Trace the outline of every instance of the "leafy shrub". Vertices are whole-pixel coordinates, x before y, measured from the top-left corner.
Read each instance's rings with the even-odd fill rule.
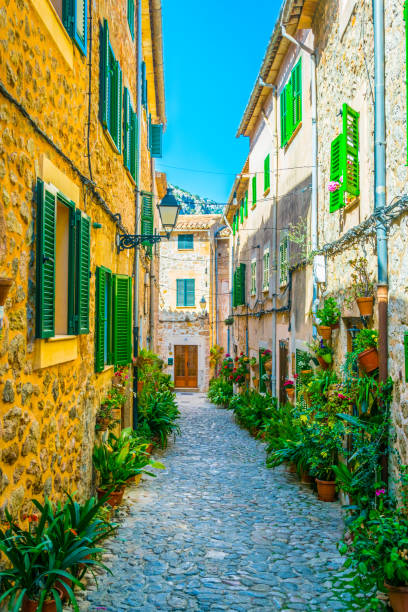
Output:
[[[176,422],[180,414],[176,402],[174,393],[168,389],[160,390],[151,394],[143,389],[140,400],[139,424],[143,427],[147,426],[151,432],[153,439],[159,443],[162,448],[167,447],[167,438],[172,432],[180,434],[180,428]]]
[[[214,378],[210,381],[208,394],[208,398],[213,404],[229,407],[229,403],[233,396],[233,387],[231,382],[223,378]]]

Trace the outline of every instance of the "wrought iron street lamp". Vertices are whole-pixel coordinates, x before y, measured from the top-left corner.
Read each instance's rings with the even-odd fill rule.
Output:
[[[206,305],[207,303],[204,296],[203,296],[200,301],[200,306],[203,313],[204,313],[206,309]]]
[[[117,239],[117,244],[118,252],[127,249],[134,248],[142,244],[148,244],[152,245],[159,242],[165,237],[169,239],[172,231],[176,225],[181,206],[179,202],[173,194],[173,189],[169,187],[165,196],[157,206],[159,213],[162,226],[165,232],[165,235],[155,232],[154,234],[142,234],[138,235],[126,234],[118,234]]]

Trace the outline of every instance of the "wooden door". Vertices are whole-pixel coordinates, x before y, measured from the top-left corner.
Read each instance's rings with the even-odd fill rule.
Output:
[[[279,402],[283,404],[287,403],[288,399],[285,390],[284,383],[287,378],[288,374],[288,342],[282,339],[279,343]]]
[[[176,345],[174,355],[175,353],[174,371],[175,387],[182,388],[193,388],[197,387],[198,361],[198,347],[195,345]]]

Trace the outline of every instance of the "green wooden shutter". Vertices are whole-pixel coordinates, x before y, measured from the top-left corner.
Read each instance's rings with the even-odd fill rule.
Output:
[[[142,62],[141,67],[141,80],[142,92],[141,96],[142,104],[146,109],[147,107],[147,87],[146,70],[146,66],[145,62]]]
[[[265,157],[264,164],[264,192],[266,192],[270,187],[270,154],[269,154]]]
[[[48,338],[55,336],[55,257],[56,235],[56,196],[41,179],[37,179],[37,238],[36,261],[36,338]]]
[[[240,205],[240,211],[239,209],[240,217],[240,223],[243,224],[244,220],[244,202],[242,198]]]
[[[246,302],[246,264],[241,263],[239,269],[239,287],[240,291],[239,296],[240,300],[239,304],[244,305]]]
[[[335,181],[340,183],[340,188],[334,192],[330,192],[330,213],[335,212],[344,205],[344,179],[343,175],[344,161],[344,138],[343,134],[339,134],[331,143],[330,175],[330,181]]]
[[[246,191],[244,199],[244,214],[247,219],[248,216],[248,191]]]
[[[279,255],[280,253],[280,286],[286,285],[288,281],[288,236],[284,233],[280,238]]]
[[[113,92],[114,98],[114,122],[113,131],[112,135],[117,148],[120,154],[122,149],[122,72],[118,61],[116,61],[114,68],[114,88]]]
[[[185,287],[184,280],[182,279],[177,279],[177,302],[176,300],[177,307],[181,307],[185,305]]]
[[[185,282],[185,305],[189,307],[195,306],[195,279],[186,279]]]
[[[257,189],[256,174],[254,175],[252,179],[252,205],[253,207],[256,205],[257,195]]]
[[[143,192],[142,197],[142,206],[141,227],[141,231],[142,235],[153,235],[154,228],[153,227],[154,222],[153,213],[153,196],[149,193]],[[145,241],[141,244],[146,247],[148,252],[151,254],[152,252],[152,245],[147,241]]]
[[[284,87],[280,95],[280,119],[281,141],[281,149],[285,146],[288,140],[286,130],[286,116],[287,112],[286,101],[286,92]]]
[[[130,171],[131,145],[131,135],[132,137],[131,119],[130,98],[128,89],[125,86],[123,94],[123,152],[124,166]]]
[[[235,213],[233,217],[232,226],[233,236],[237,235],[236,234],[236,215]]]
[[[62,3],[62,19],[64,26],[77,45],[81,52],[85,55],[87,54],[87,0],[68,0]]]
[[[237,306],[241,305],[241,279],[239,266],[236,271],[236,304]]]
[[[131,277],[120,275],[113,275],[113,359],[115,365],[126,365],[131,362],[131,340],[132,322],[131,318],[132,310],[132,281]]]
[[[342,114],[343,118],[343,145],[345,148],[343,159],[343,190],[352,195],[358,196],[360,192],[359,187],[359,113],[350,108],[347,104],[343,104]]]
[[[96,267],[96,284],[95,307],[95,371],[98,372],[103,371],[105,363],[105,324],[106,318],[105,309],[106,275],[104,268]]]
[[[266,384],[264,380],[263,381],[263,376],[265,373],[265,360],[262,354],[263,349],[259,349],[259,389],[260,393],[265,393],[266,391]]]
[[[76,218],[77,236],[76,243],[77,247],[76,252],[76,262],[77,266],[76,283],[76,308],[77,324],[76,333],[81,334],[85,334],[89,333],[90,283],[90,219],[80,211],[76,209]]]
[[[127,7],[127,16],[129,28],[131,34],[132,40],[134,40],[134,36],[135,12],[135,7],[134,0],[128,0]]]
[[[110,120],[110,69],[109,36],[109,29],[107,20],[105,18],[103,23],[101,52],[102,56],[101,61],[102,66],[101,75],[102,80],[101,87],[101,118],[103,126],[107,129],[109,128]]]
[[[404,336],[404,345],[405,363],[405,382],[408,382],[408,331],[405,331]]]
[[[162,158],[162,138],[163,126],[160,124],[150,124],[150,135],[149,139],[151,156],[155,158]]]
[[[255,295],[256,293],[256,262],[254,261],[252,262],[251,263],[251,295]]]
[[[290,79],[285,88],[286,104],[286,142],[288,142],[292,135],[294,127],[293,126],[293,99],[292,86],[292,82]]]
[[[137,186],[139,183],[139,166],[138,145],[139,147],[138,138],[138,118],[136,113],[133,113],[133,124],[132,139],[131,162],[131,168],[134,168],[134,172],[133,176]]]
[[[293,68],[291,77],[292,85],[292,103],[293,125],[293,130],[298,126],[302,119],[302,80],[301,61],[301,57],[294,68]]]

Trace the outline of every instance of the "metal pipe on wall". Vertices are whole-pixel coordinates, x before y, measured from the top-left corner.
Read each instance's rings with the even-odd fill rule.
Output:
[[[386,145],[385,122],[385,39],[384,16],[384,0],[373,0],[374,50],[374,87],[375,91],[374,116],[374,163],[375,167],[374,178],[374,212],[379,214],[385,208],[386,198]],[[379,343],[379,381],[386,381],[388,374],[388,257],[387,230],[383,218],[378,214],[376,223],[377,245],[378,287],[377,289],[378,309]]]
[[[223,213],[223,219],[230,231],[230,235],[229,239],[230,243],[230,313],[232,316],[233,308],[233,276],[234,254],[234,246],[233,237],[234,239],[232,228],[224,212]],[[227,352],[231,355],[231,345],[233,341],[233,333],[230,332],[233,331],[233,326],[228,326],[227,333]],[[236,207],[237,203],[236,193],[234,193],[233,202]]]

